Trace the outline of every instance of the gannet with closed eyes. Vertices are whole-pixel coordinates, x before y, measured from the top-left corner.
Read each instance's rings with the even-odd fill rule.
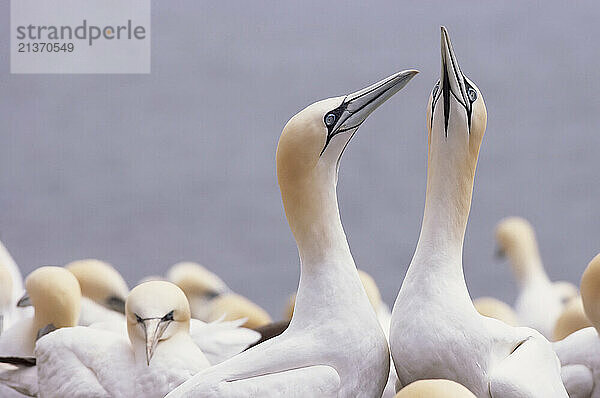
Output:
[[[441,27],[441,77],[430,96],[427,111],[427,126],[429,143],[426,199],[421,231],[416,249],[393,309],[390,336],[390,346],[400,385],[405,386],[419,379],[441,378],[455,381],[465,386],[479,398],[568,397],[560,379],[560,366],[549,342],[539,333],[532,329],[512,327],[498,320],[482,316],[475,309],[466,286],[462,264],[463,241],[470,208],[475,171],[480,146],[486,126],[487,113],[481,93],[474,83],[463,74],[459,66],[446,29]]]
[[[61,267],[46,266],[36,269],[26,279],[26,293],[19,301],[19,305],[32,305],[34,309],[34,317],[21,319],[12,325],[0,338],[0,357],[33,357],[36,342],[40,336],[57,328],[71,327],[76,325],[79,314],[80,296],[80,287],[75,277],[68,271]],[[37,394],[37,377],[35,367],[21,367],[7,366],[3,364],[0,368],[0,383],[10,387],[24,394],[33,395]],[[5,386],[0,386],[0,396],[5,397],[22,395],[6,390]]]
[[[519,295],[515,303],[515,309],[522,325],[534,328],[548,338],[552,338],[552,334],[557,320],[570,300],[578,295],[577,287],[568,282],[552,282],[544,270],[535,235],[534,229],[528,221],[519,217],[509,217],[500,221],[496,228],[496,238],[499,254],[507,256],[514,274],[519,284]]]
[[[154,281],[142,284],[133,289],[126,300],[126,313],[128,337],[111,331],[79,326],[56,331],[45,336],[38,341],[35,352],[37,361],[39,387],[45,397],[87,396],[92,397],[164,397],[167,393],[197,372],[209,366],[209,362],[190,336],[190,314],[189,305],[183,292],[176,285],[162,281]]]
[[[578,330],[553,345],[562,365],[562,379],[571,398],[600,398],[600,262],[600,253],[589,264],[581,278],[581,295],[586,315],[593,326]]]
[[[312,104],[290,119],[284,128],[277,149],[277,174],[287,218],[298,247],[301,264],[301,275],[293,317],[285,332],[195,376],[169,394],[170,398],[181,397],[380,397],[388,378],[389,354],[385,337],[359,278],[340,219],[336,190],[339,161],[349,141],[370,113],[404,86],[418,72],[404,71],[395,74],[371,86],[352,94],[328,99]]]

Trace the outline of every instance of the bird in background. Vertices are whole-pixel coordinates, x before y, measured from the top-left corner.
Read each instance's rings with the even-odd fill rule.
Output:
[[[455,381],[466,387],[478,397],[504,398],[517,397],[567,397],[560,375],[560,364],[549,342],[535,329],[510,326],[501,321],[483,316],[475,310],[465,282],[462,259],[464,236],[470,210],[475,172],[480,147],[486,127],[487,113],[482,94],[473,81],[467,78],[460,67],[446,29],[441,27],[441,76],[431,92],[427,107],[428,156],[426,200],[421,230],[416,249],[393,308],[390,335],[390,346],[400,388],[422,379],[447,379]]]
[[[534,230],[528,221],[519,217],[509,217],[500,221],[496,228],[496,238],[499,255],[507,257],[519,286],[519,294],[515,303],[515,308],[519,321],[523,325],[534,328],[548,338],[552,338],[554,328],[557,320],[570,300],[578,296],[578,289],[572,284],[564,281],[552,282],[543,267]]]

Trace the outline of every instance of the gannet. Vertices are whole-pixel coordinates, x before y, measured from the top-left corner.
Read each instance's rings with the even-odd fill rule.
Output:
[[[323,100],[309,106],[290,119],[284,128],[277,149],[277,175],[287,218],[298,247],[301,265],[301,273],[295,309],[290,325],[284,333],[196,375],[169,394],[169,398],[180,397],[372,397],[380,396],[386,383],[389,369],[389,353],[385,337],[360,281],[341,223],[338,207],[336,188],[339,161],[347,144],[368,115],[405,85],[417,72],[412,70],[397,73],[367,88],[345,96]]]
[[[513,397],[567,397],[560,378],[560,365],[549,342],[534,329],[511,327],[498,320],[480,315],[475,309],[466,286],[462,265],[463,241],[470,208],[475,171],[480,146],[486,126],[487,114],[481,92],[461,71],[446,29],[441,27],[441,79],[434,85],[427,108],[427,127],[429,144],[426,199],[421,231],[415,252],[393,308],[390,335],[390,345],[400,387],[421,379],[441,378],[455,381],[465,386],[478,397],[508,398]]]
[[[192,262],[179,262],[172,266],[168,271],[166,276],[168,280],[177,285],[183,290],[187,297],[191,308],[193,318],[207,321],[211,312],[210,304],[212,300],[222,294],[232,292],[221,278],[198,263]]]
[[[552,333],[556,322],[568,301],[578,295],[577,288],[569,282],[551,282],[544,269],[541,259],[534,231],[530,223],[525,219],[518,217],[509,217],[500,221],[496,229],[496,239],[498,247],[498,254],[508,256],[514,274],[519,284],[520,292],[515,304],[515,309],[522,325],[534,328],[548,338],[552,338]]]
[[[578,330],[565,338],[554,343],[554,348],[560,359],[562,366],[562,376],[564,384],[571,398],[600,398],[600,271],[600,254],[593,258],[584,272],[580,283],[581,295],[586,315],[593,326]]]
[[[39,386],[45,397],[87,396],[92,397],[164,397],[168,392],[200,370],[209,366],[209,362],[190,336],[190,312],[188,302],[182,290],[170,282],[154,281],[139,285],[132,290],[126,300],[126,313],[128,338],[119,333],[82,326],[58,330],[45,336],[38,341],[35,352],[37,362]]]
[[[422,380],[416,381],[405,387],[396,394],[394,398],[476,398],[474,394],[465,387],[451,380],[439,379],[431,379],[429,380]]]
[[[578,330],[592,326],[593,326],[585,313],[582,300],[580,296],[579,296],[574,299],[570,300],[556,322],[553,332],[553,341],[559,341]]]
[[[482,315],[500,320],[511,326],[519,326],[518,318],[514,310],[507,304],[497,299],[490,297],[481,297],[472,301],[476,310]]]
[[[38,268],[29,275],[26,280],[26,293],[20,301],[18,305],[28,305],[30,302],[34,309],[33,317],[23,319],[17,322],[0,337],[0,357],[33,357],[34,349],[38,337],[56,328],[76,326],[79,313],[80,288],[76,278],[68,271],[60,267],[47,266]],[[37,393],[37,377],[35,368],[28,367],[22,368],[16,368],[12,366],[2,366],[0,372],[0,383],[10,387],[24,394],[33,395]],[[0,396],[4,397],[21,395],[8,391],[5,387],[0,390]]]

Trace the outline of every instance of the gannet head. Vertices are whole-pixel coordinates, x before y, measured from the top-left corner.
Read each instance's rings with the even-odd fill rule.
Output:
[[[147,365],[149,365],[158,344],[171,338],[179,333],[189,333],[191,315],[187,298],[181,289],[172,283],[164,281],[150,281],[139,285],[132,289],[125,304],[128,333],[131,342],[134,347],[144,343]]]
[[[211,322],[221,319],[229,321],[246,318],[246,322],[242,326],[254,329],[272,323],[273,321],[268,312],[255,303],[251,301],[247,298],[238,294],[232,293],[228,293],[219,296],[210,302],[207,321]]]
[[[174,283],[181,288],[189,299],[193,297],[197,299],[199,298],[206,302],[220,295],[229,291],[229,289],[224,281],[201,265],[194,262],[181,262],[172,266],[167,273],[167,279]]]
[[[600,254],[597,254],[588,265],[582,276],[580,288],[583,304],[587,317],[600,334]]]
[[[17,305],[22,306],[33,305],[35,311],[34,316],[36,331],[37,331],[50,325],[55,328],[70,327],[76,326],[79,318],[81,294],[79,283],[72,273],[61,267],[51,266],[45,266],[37,269],[28,276],[25,281],[26,293]]]
[[[534,274],[545,275],[541,261],[537,242],[534,230],[531,224],[526,220],[520,217],[512,217],[503,218],[496,226],[495,235],[497,246],[497,257],[508,257],[513,272],[520,283],[524,283],[530,279]]]
[[[101,305],[118,312],[124,313],[124,308],[125,300],[129,292],[128,286],[123,278],[117,270],[108,263],[94,259],[86,259],[72,262],[64,266],[75,275],[81,287],[82,295],[92,300]]]
[[[458,383],[450,380],[442,379],[425,379],[416,381],[405,387],[396,394],[395,398],[444,398],[448,397],[459,398],[475,398],[475,395],[465,387]]]
[[[442,142],[447,145],[436,144],[438,148],[448,148],[447,152],[466,159],[465,168],[470,172],[466,175],[474,174],[478,153],[486,127],[487,119],[487,113],[482,94],[476,85],[462,72],[452,46],[448,32],[445,27],[441,27],[441,77],[435,85],[430,95],[427,111],[427,123],[430,151],[435,143]]]
[[[277,174],[287,217],[293,232],[297,239],[302,226],[310,225],[319,210],[313,208],[319,200],[312,200],[308,204],[307,197],[316,198],[331,194],[331,187],[335,191],[339,162],[347,144],[367,117],[384,102],[406,85],[418,72],[414,70],[408,70],[393,75],[359,91],[343,96],[323,100],[310,105],[291,118],[284,128],[278,143],[276,158],[277,162]]]

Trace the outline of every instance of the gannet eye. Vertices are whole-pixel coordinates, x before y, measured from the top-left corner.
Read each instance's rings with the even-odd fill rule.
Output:
[[[469,87],[467,93],[469,98],[471,102],[474,102],[477,98],[477,93],[473,88]]]
[[[161,319],[164,321],[172,321],[174,320],[173,315],[174,311],[172,310]]]
[[[326,115],[325,120],[324,120],[326,125],[330,127],[331,126],[335,123],[336,117],[336,115],[332,113],[330,113]]]
[[[433,98],[435,98],[439,89],[440,82],[438,81],[434,87],[433,90],[432,94]]]
[[[135,314],[134,314],[136,318],[136,320],[138,323],[142,323],[143,321],[143,320],[139,315]]]

